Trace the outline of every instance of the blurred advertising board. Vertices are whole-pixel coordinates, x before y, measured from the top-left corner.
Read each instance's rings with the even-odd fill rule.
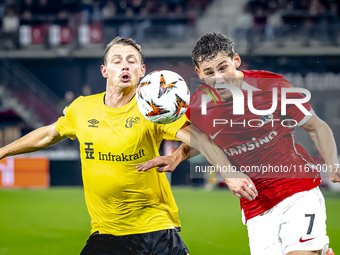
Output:
[[[9,188],[46,188],[50,186],[49,161],[47,157],[38,156],[30,157],[18,156],[20,157],[9,157],[5,159],[0,160],[0,189]]]

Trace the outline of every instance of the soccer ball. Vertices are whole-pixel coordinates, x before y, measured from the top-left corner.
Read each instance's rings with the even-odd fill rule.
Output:
[[[180,118],[184,114],[188,108],[190,99],[190,93],[187,84],[181,76],[174,72],[166,70],[157,70],[149,74],[142,79],[137,87],[136,94],[136,99],[139,110],[144,117],[150,121],[156,123],[168,124],[173,122]]]

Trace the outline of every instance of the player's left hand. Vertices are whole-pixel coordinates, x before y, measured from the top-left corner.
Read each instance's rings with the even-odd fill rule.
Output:
[[[180,162],[180,159],[174,154],[166,156],[159,156],[136,167],[137,171],[146,171],[152,168],[157,167],[158,167],[157,171],[160,172],[173,172],[176,168]]]
[[[339,164],[332,164],[334,165],[328,164],[332,167],[328,167],[327,169],[329,180],[334,183],[340,183],[340,169]]]
[[[340,177],[336,178],[330,178],[330,181],[334,183],[340,183]]]

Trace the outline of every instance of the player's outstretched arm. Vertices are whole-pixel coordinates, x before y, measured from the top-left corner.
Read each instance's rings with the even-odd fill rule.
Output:
[[[138,172],[139,171],[145,171],[155,167],[158,167],[157,171],[160,172],[173,172],[180,163],[192,157],[199,155],[200,153],[199,151],[191,147],[184,143],[181,144],[181,145],[173,154],[164,156],[159,156],[140,165],[136,167]]]
[[[332,131],[326,123],[320,119],[314,114],[306,123],[301,126],[304,130],[308,132],[311,138],[319,152],[325,161],[325,162],[328,167],[328,173],[329,177],[332,182],[340,182],[340,172],[336,145]]]
[[[0,149],[0,159],[10,156],[32,152],[37,151],[43,149],[60,141],[64,139],[55,128],[55,124],[50,124],[52,125],[42,127],[35,130],[26,135],[10,144]]]
[[[214,166],[231,166],[230,162],[218,145],[211,140],[200,130],[192,124],[188,125],[185,125],[177,132],[176,137],[184,142],[177,150],[176,152],[171,155],[157,157],[147,162],[136,167],[138,171],[146,171],[154,167],[158,167],[158,172],[171,172],[175,170],[179,163],[197,155],[200,153]],[[249,177],[242,173],[237,172],[233,173],[228,173],[220,172],[221,176],[226,182],[231,192],[239,198],[246,198],[250,200],[255,199],[258,194],[255,186]]]
[[[186,144],[198,150],[212,165],[221,167],[225,166],[230,170],[231,164],[226,156],[220,147],[206,136],[205,134],[194,125],[191,124],[180,129],[177,133],[176,137]],[[250,178],[244,174],[239,172],[225,172],[221,171],[220,174],[227,184],[232,193],[239,198],[246,198],[250,200],[255,199],[258,194],[256,188],[254,184]]]

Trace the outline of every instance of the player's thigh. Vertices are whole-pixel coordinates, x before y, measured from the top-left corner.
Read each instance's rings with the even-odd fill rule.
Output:
[[[291,203],[287,203],[287,207],[283,215],[280,232],[280,235],[285,253],[288,254],[291,252],[301,252],[295,254],[304,254],[303,251],[317,251],[321,250],[329,243],[329,239],[326,233],[326,212],[324,199],[319,189],[317,188],[304,192],[298,199],[294,200],[294,197],[289,198]],[[305,253],[309,255],[314,253]]]
[[[327,247],[329,246],[327,244],[322,250],[314,251],[293,251],[288,253],[287,255],[335,255],[332,249]]]
[[[287,255],[321,255],[321,250],[317,251],[295,251],[287,253]]]
[[[249,241],[250,250],[252,255],[284,255],[280,238],[279,237],[279,215],[277,215],[277,211],[275,211],[275,207],[262,214],[257,216],[247,221],[247,225]]]

